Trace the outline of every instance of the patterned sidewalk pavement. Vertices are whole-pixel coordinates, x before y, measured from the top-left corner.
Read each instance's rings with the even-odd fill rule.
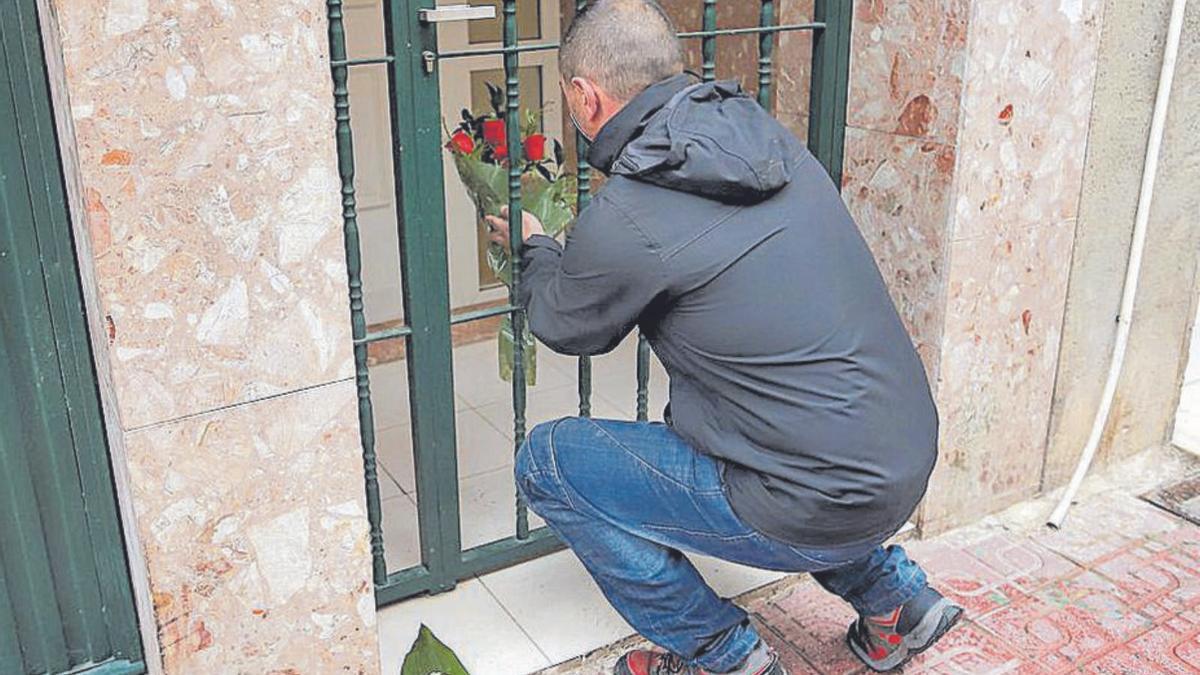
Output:
[[[1052,531],[1040,524],[1052,504],[1046,499],[1026,504],[972,526],[933,539],[905,544],[912,557],[926,569],[934,586],[967,608],[966,618],[933,649],[910,662],[905,673],[1200,673],[1200,528],[1133,496],[1153,484],[1116,486],[1102,479],[1092,482],[1062,530]],[[740,600],[781,655],[791,675],[867,673],[844,646],[845,629],[854,617],[851,609],[804,577],[750,594]],[[621,644],[552,670],[559,675],[606,674],[615,656],[632,644]],[[1178,477],[1184,463],[1165,473]],[[1162,465],[1151,468],[1164,475]]]

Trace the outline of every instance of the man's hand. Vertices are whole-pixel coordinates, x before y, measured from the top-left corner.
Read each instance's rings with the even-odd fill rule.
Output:
[[[492,242],[501,245],[507,250],[509,246],[509,207],[503,206],[501,212],[501,217],[489,216],[485,218],[489,231],[489,237]],[[522,211],[522,241],[528,240],[532,235],[545,234],[543,226],[537,218],[528,212]]]

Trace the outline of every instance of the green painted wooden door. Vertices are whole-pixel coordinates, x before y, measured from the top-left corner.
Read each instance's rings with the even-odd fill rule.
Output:
[[[73,242],[33,0],[15,0],[0,16],[0,515],[0,674],[53,673],[93,669],[108,672],[142,672],[142,657],[85,320]]]

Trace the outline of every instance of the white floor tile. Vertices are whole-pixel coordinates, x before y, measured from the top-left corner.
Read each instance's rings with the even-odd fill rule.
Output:
[[[456,437],[459,479],[463,479],[498,469],[512,464],[514,452],[510,434],[503,434],[478,412],[471,408],[456,412]],[[412,494],[416,492],[411,434],[411,426],[404,424],[377,432],[377,452],[384,467],[406,493]]]
[[[482,577],[481,581],[492,592],[543,652],[555,663],[580,655],[632,634],[633,630],[612,608],[574,555],[568,550]]]
[[[479,581],[471,580],[461,584],[452,592],[436,596],[411,600],[385,608],[379,612],[379,631],[382,659],[382,672],[388,675],[398,675],[404,657],[416,637],[421,624],[427,625],[439,639],[452,648],[470,672],[476,675],[524,675],[552,665],[547,658]]]
[[[410,408],[406,361],[398,360],[370,367],[369,375],[372,409],[376,429],[382,429],[409,422]]]
[[[399,486],[405,493],[413,494],[415,490],[414,464],[411,435],[411,426],[406,423],[376,431],[376,451],[378,460],[388,474]]]
[[[420,552],[419,535],[416,506],[408,496],[402,495],[381,501],[381,525],[384,541],[384,551],[388,572],[399,571],[420,563]]]
[[[712,588],[723,597],[734,597],[784,578],[787,574],[748,567],[705,556],[688,555],[695,566]]]
[[[573,384],[554,388],[534,387],[527,390],[526,407],[526,430],[531,430],[540,423],[578,414],[578,394],[577,385]],[[512,435],[513,413],[511,402],[507,400],[482,406],[476,410],[495,427],[502,430],[510,439]],[[593,417],[627,419],[629,415],[605,398],[594,393],[591,403]]]
[[[460,481],[460,517],[463,547],[465,549],[515,535],[515,517],[516,489],[513,474],[513,469],[510,465],[495,471],[466,478]],[[545,523],[536,514],[529,512],[530,528],[540,527]]]
[[[472,408],[494,403],[512,401],[512,383],[501,380],[498,367],[497,344],[495,340],[488,341],[465,345],[454,349],[454,377],[456,394]],[[538,346],[538,369],[536,388],[553,388],[573,384],[576,379],[559,369],[551,366],[550,362],[556,360],[556,355],[543,345]]]

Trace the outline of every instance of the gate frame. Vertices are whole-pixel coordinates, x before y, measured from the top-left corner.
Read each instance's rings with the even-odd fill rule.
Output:
[[[451,326],[497,315],[511,314],[514,336],[523,334],[524,311],[514,305],[521,280],[519,257],[514,256],[509,302],[504,306],[454,315],[450,306],[444,196],[439,61],[463,56],[502,55],[506,94],[505,116],[509,157],[523,157],[519,129],[519,59],[522,52],[557,49],[558,43],[518,44],[516,0],[502,0],[503,47],[438,53],[436,24],[419,22],[417,10],[434,8],[437,0],[383,0],[386,55],[374,58],[348,59],[341,0],[327,0],[329,39],[358,404],[376,600],[379,607],[421,594],[451,591],[460,580],[506,567],[564,548],[547,527],[530,530],[527,509],[515,496],[516,535],[462,551],[459,507]],[[405,317],[403,326],[368,333],[363,307],[362,262],[354,182],[354,155],[347,81],[351,66],[386,64]],[[776,0],[761,0],[758,27],[717,29],[717,0],[694,0],[703,4],[702,30],[678,34],[681,39],[701,39],[702,79],[715,80],[717,36],[748,34],[759,35],[758,102],[767,107],[771,102],[774,38],[778,32],[807,30],[813,32],[808,147],[841,189],[853,0],[815,0],[812,22],[780,26],[776,18]],[[417,501],[421,564],[389,574],[385,561],[380,492],[367,358],[369,343],[403,338],[407,343],[408,379],[409,395],[416,482],[421,496]],[[514,452],[524,441],[526,396],[522,340],[516,339],[513,371]],[[521,251],[521,164],[513,160],[508,171],[511,249]],[[650,347],[644,336],[639,336],[637,359],[637,418],[646,421]],[[585,160],[586,140],[576,134],[579,209],[590,199],[590,169]],[[579,359],[579,415],[590,415],[591,362],[584,356]],[[588,5],[587,0],[576,0],[576,11]]]

